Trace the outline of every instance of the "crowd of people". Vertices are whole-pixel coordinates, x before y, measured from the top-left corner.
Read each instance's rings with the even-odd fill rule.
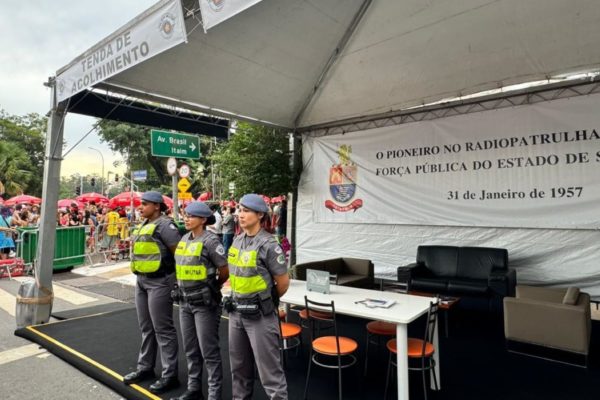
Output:
[[[130,207],[124,206],[110,207],[106,204],[97,204],[93,201],[85,204],[74,202],[68,206],[58,208],[56,219],[58,227],[69,227],[84,226],[86,234],[86,249],[90,252],[96,251],[97,246],[100,251],[111,251],[119,245],[124,244],[129,245],[131,228],[142,221],[141,206],[133,208],[133,214]],[[40,205],[19,204],[14,206],[5,206],[1,208],[0,229],[0,259],[5,259],[14,256],[16,249],[16,228],[38,227],[40,220]],[[215,218],[215,223],[206,229],[216,234],[222,241],[226,252],[231,246],[234,236],[240,234],[241,230],[238,217],[240,206],[233,198],[229,200],[208,202]],[[268,215],[261,223],[262,228],[276,236],[287,255],[290,246],[286,237],[287,209],[285,196],[280,196],[276,202],[268,203],[269,209]],[[169,217],[174,218],[173,209],[169,209],[165,212]],[[183,221],[183,207],[180,208],[179,220]]]

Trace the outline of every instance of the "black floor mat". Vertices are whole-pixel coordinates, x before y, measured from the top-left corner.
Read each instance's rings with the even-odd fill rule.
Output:
[[[119,302],[111,302],[113,303],[108,303],[94,306],[63,311],[55,312],[52,313],[51,316],[57,319],[61,320],[84,317],[102,313],[112,312],[115,311],[129,309],[135,309],[135,305],[131,303]]]
[[[597,354],[600,349],[599,330],[600,324],[594,323],[593,330],[591,363],[588,370],[509,353],[505,350],[501,320],[478,314],[458,313],[451,317],[450,338],[440,337],[440,357],[442,390],[436,393],[429,390],[429,399],[518,399],[561,399],[597,400],[597,389],[600,385],[600,373]],[[157,398],[121,384],[120,377],[135,368],[140,338],[135,310],[130,309],[18,330],[16,334],[38,343],[127,398],[138,399]],[[365,328],[366,321],[352,318],[339,317],[339,332],[359,341],[359,366],[343,371],[344,399],[382,399],[388,358],[385,348],[373,348],[369,360],[369,371],[367,377],[363,379]],[[286,372],[290,399],[301,399],[303,395],[308,357],[308,336],[304,334],[304,350],[299,357],[288,354]],[[337,399],[337,372],[313,366],[308,399]],[[227,347],[227,320],[223,319],[220,330],[224,372],[223,399],[231,399],[231,380]],[[423,399],[423,387],[420,372],[410,372],[410,399]],[[425,323],[420,319],[409,326],[409,336],[418,336]],[[186,383],[186,365],[183,353],[180,349],[179,378]],[[257,379],[253,399],[267,399]],[[161,398],[169,398],[185,390],[183,386],[177,390],[164,394]],[[394,398],[395,383],[392,379],[389,398]],[[145,382],[140,386],[145,388],[153,382]]]

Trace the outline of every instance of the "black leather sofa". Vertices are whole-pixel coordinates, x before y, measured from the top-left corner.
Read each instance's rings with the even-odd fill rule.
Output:
[[[398,281],[408,282],[410,290],[428,292],[443,295],[487,299],[488,307],[498,310],[502,310],[502,299],[507,296],[514,296],[516,284],[516,270],[508,268],[508,250],[499,248],[472,247],[440,246],[424,245],[418,247],[417,252],[416,263],[405,266],[397,267]]]

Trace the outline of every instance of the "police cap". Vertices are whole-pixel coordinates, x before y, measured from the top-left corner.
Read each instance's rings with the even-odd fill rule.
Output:
[[[187,205],[185,212],[189,215],[199,217],[207,218],[205,225],[211,225],[215,224],[216,220],[210,207],[203,202],[198,201],[194,201]]]
[[[240,200],[240,204],[245,207],[256,212],[264,213],[268,213],[269,209],[267,205],[261,195],[255,194],[245,194]]]
[[[207,218],[213,215],[212,210],[203,202],[198,201],[194,201],[187,205],[185,212],[190,215],[199,217],[203,217]]]
[[[164,204],[164,200],[161,193],[160,193],[156,191],[147,191],[142,195],[141,200],[143,201],[155,203],[160,204]]]

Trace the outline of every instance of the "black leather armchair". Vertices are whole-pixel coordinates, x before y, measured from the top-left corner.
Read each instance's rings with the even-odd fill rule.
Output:
[[[502,299],[507,296],[514,296],[516,284],[516,270],[508,268],[508,253],[507,249],[478,247],[434,246],[419,246],[417,250],[417,262],[409,265],[398,267],[397,272],[399,281],[408,282],[410,290],[422,291],[453,296],[487,298],[493,303],[494,308],[501,309]]]

